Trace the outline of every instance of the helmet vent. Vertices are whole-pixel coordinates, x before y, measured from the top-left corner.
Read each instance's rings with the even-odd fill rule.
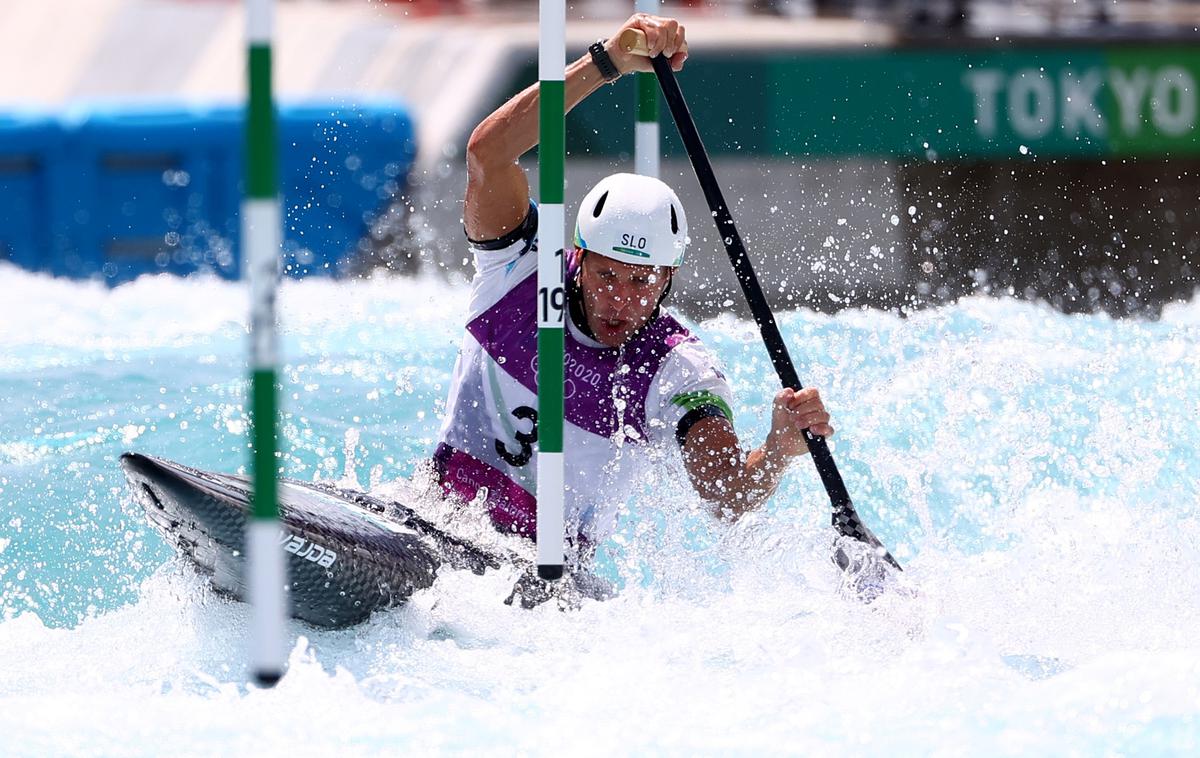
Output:
[[[597,202],[593,210],[593,217],[598,218],[601,214],[609,193],[606,191],[601,196]]]
[[[672,234],[677,234],[679,230],[678,220],[673,203],[670,207],[671,215],[671,228]]]

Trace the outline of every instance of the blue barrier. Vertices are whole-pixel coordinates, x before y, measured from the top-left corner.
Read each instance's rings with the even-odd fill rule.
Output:
[[[205,270],[230,279],[240,276],[239,211],[243,178],[243,112],[242,108],[157,105],[94,109],[58,117],[0,118],[0,242],[0,256],[23,266],[70,277],[102,277],[113,284],[150,272],[190,273]],[[412,124],[406,109],[396,102],[375,102],[352,106],[302,105],[279,107],[280,169],[284,213],[284,271],[291,276],[339,273],[352,261],[374,218],[407,189],[407,176],[416,152]]]
[[[48,270],[57,275],[85,277],[101,274],[110,281],[128,280],[146,272],[161,271],[183,274],[206,269],[227,277],[238,276],[236,215],[239,186],[241,118],[234,109],[144,107],[89,111],[74,122],[66,155],[76,171],[72,190],[54,200],[70,208],[72,253],[52,260]]]
[[[405,112],[392,104],[368,102],[337,110],[318,106],[283,107],[280,120],[282,192],[285,216],[284,269],[291,276],[334,271],[355,254],[358,241],[387,202],[407,190],[407,177],[416,153],[412,124]]]
[[[55,229],[63,225],[54,217],[55,209],[51,199],[55,194],[56,187],[62,180],[64,138],[62,125],[56,120],[46,116],[28,113],[0,115],[0,260],[7,260],[29,269],[39,269],[45,257],[68,246],[67,240],[57,237]]]

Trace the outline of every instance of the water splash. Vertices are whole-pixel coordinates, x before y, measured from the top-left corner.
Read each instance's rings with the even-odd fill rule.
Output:
[[[244,685],[245,608],[219,598],[177,560],[124,495],[115,457],[128,445],[218,470],[246,466],[243,411],[246,297],[239,286],[215,280],[146,279],[115,289],[43,278],[0,266],[0,382],[0,665],[0,752],[7,754],[157,754],[168,739],[186,753],[239,752],[521,751],[536,753],[584,734],[595,752],[926,752],[936,745],[953,752],[1187,752],[1196,750],[1200,653],[1191,631],[1200,623],[1200,520],[1200,430],[1200,305],[1169,306],[1157,323],[1062,315],[1028,302],[976,299],[903,318],[878,312],[779,315],[802,378],[821,389],[834,416],[833,450],[862,516],[904,564],[907,592],[884,592],[868,605],[846,597],[831,555],[828,502],[807,459],[797,462],[767,508],[731,527],[716,522],[688,490],[669,454],[655,461],[601,560],[622,589],[617,598],[568,613],[503,605],[516,575],[448,573],[410,603],[352,630],[325,633],[293,625],[291,672],[277,690],[265,693]],[[376,278],[355,282],[288,281],[282,289],[285,466],[295,478],[365,483],[382,496],[423,498],[422,462],[432,449],[468,294],[464,287],[428,280]],[[775,381],[752,324],[721,317],[697,326],[724,363],[739,400],[734,409],[741,435],[761,441]],[[468,507],[430,500],[432,513],[480,538],[502,540]]]

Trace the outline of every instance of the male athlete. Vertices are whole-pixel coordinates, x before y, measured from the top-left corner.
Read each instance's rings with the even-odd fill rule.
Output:
[[[692,486],[720,517],[733,520],[762,503],[774,491],[792,458],[807,452],[803,429],[825,437],[834,433],[817,389],[783,390],[774,397],[771,429],[763,445],[745,455],[733,426],[730,389],[711,354],[661,306],[686,250],[688,221],[677,195],[658,179],[617,173],[598,182],[579,207],[573,248],[567,251],[568,316],[565,331],[565,421],[564,430],[567,536],[579,564],[615,529],[618,512],[636,481],[633,459],[640,447],[677,445]],[[467,150],[469,176],[465,200],[465,229],[476,264],[466,334],[456,365],[434,464],[444,491],[486,505],[495,528],[534,537],[536,512],[536,294],[538,213],[518,158],[538,142],[538,88],[535,84],[509,100],[474,129]],[[564,81],[568,111],[603,84],[631,71],[651,71],[650,58],[628,54],[609,41],[602,52],[591,52],[568,66]],[[679,71],[688,57],[684,27],[672,19],[636,13],[611,39],[629,27],[644,31],[653,56],[662,52]]]

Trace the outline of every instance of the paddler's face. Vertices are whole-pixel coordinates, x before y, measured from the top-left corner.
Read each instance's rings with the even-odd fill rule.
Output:
[[[588,325],[598,341],[609,347],[619,347],[645,325],[654,312],[670,280],[672,269],[665,266],[646,266],[618,262],[594,253],[584,255],[579,276]]]

